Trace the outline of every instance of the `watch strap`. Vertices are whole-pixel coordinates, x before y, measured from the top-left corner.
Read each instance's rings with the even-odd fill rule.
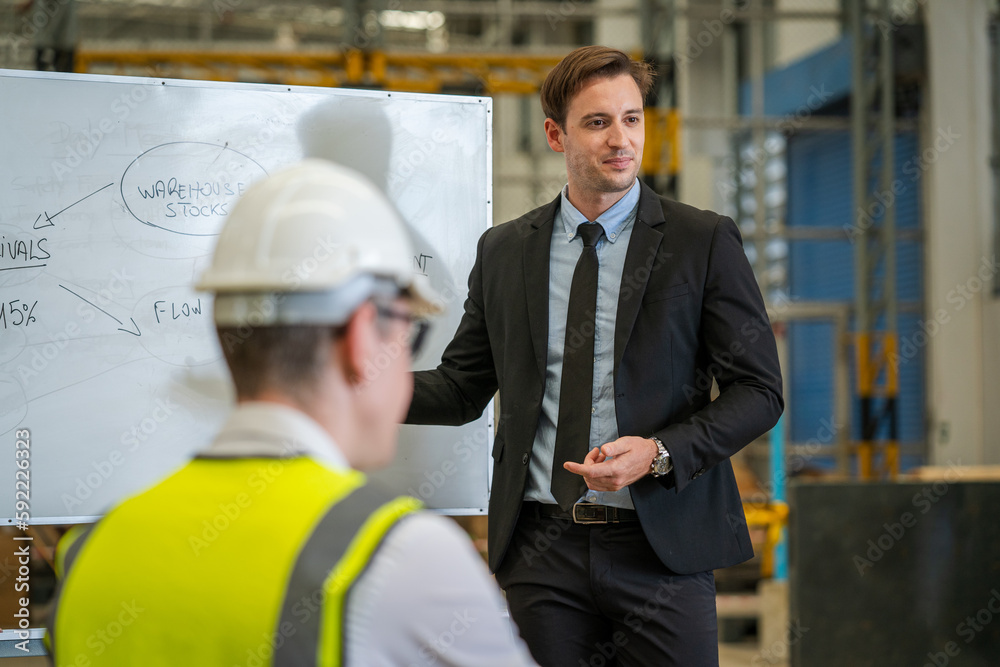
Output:
[[[656,477],[661,477],[667,474],[672,468],[672,464],[669,453],[660,439],[655,436],[649,436],[649,439],[655,443],[658,449],[658,453],[654,458],[651,464],[650,471],[651,476]]]

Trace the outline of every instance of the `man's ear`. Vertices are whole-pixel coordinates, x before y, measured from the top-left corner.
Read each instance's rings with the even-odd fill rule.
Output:
[[[563,130],[555,120],[546,117],[544,125],[545,136],[550,147],[556,152],[564,152],[563,138],[564,134]]]
[[[338,360],[343,371],[345,377],[350,384],[360,384],[364,379],[364,371],[377,348],[375,319],[377,315],[374,305],[368,302],[358,308],[345,326],[338,354]]]

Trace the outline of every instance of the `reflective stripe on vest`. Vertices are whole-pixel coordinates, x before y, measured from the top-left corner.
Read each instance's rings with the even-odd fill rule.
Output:
[[[72,566],[82,546],[93,530],[94,525],[75,525],[60,539],[55,556],[55,572],[60,581]],[[46,633],[44,639],[44,643],[55,664],[54,651],[54,633],[56,613],[58,611],[62,587],[58,586],[46,622]]]
[[[277,667],[324,667],[343,664],[346,656],[344,637],[344,611],[349,590],[370,562],[373,555],[387,533],[403,515],[417,509],[416,500],[408,497],[394,497],[370,485],[365,485],[332,507],[319,523],[300,553],[290,578],[278,625],[278,636],[284,636],[293,632],[295,640],[275,645],[273,665]],[[311,602],[325,610],[323,614],[312,614],[299,621],[296,609],[306,609]]]
[[[66,577],[60,585],[51,641],[56,666],[81,664],[208,665],[251,667],[290,665],[334,666],[343,664],[344,607],[353,584],[364,571],[381,542],[399,519],[420,507],[419,501],[385,492],[365,483],[365,476],[353,471],[334,471],[308,458],[196,460],[154,487],[122,503],[66,550]]]

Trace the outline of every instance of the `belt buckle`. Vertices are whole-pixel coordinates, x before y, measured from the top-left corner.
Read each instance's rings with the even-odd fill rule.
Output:
[[[607,506],[593,503],[583,502],[578,502],[573,505],[573,522],[579,524],[605,524],[609,523]]]

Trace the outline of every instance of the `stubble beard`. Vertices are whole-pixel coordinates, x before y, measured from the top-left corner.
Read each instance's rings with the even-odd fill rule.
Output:
[[[620,172],[605,173],[602,168],[603,162],[596,164],[588,163],[584,160],[575,160],[567,167],[572,167],[571,172],[580,176],[577,180],[582,189],[592,192],[609,193],[622,193],[631,188],[635,181],[638,171],[638,163],[633,155],[632,169]]]
[[[637,167],[621,172],[614,172],[610,175],[598,170],[592,174],[592,178],[588,179],[590,185],[593,190],[606,193],[619,193],[624,192],[631,188],[637,175],[638,169]]]

